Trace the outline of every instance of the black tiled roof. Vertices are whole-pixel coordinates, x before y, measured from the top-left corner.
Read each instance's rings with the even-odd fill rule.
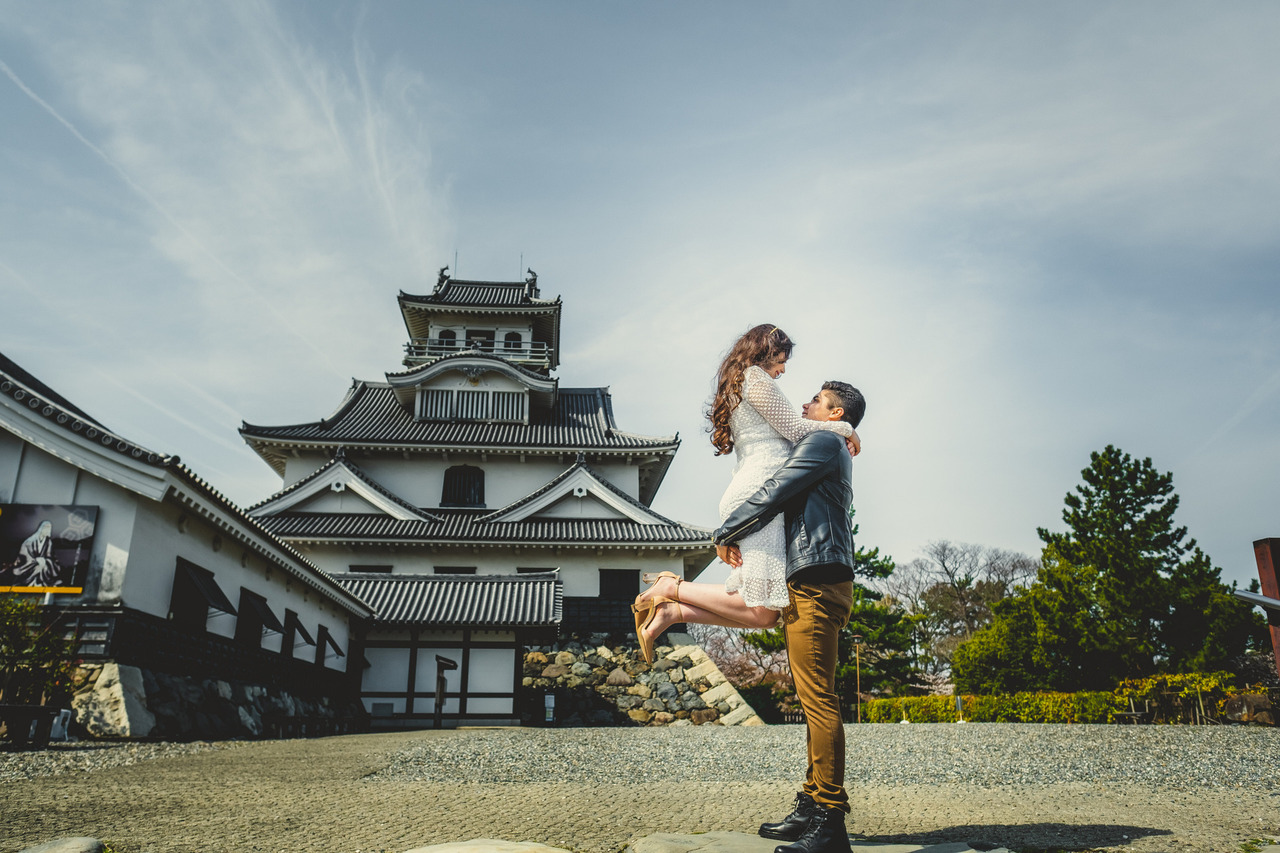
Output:
[[[493,513],[488,510],[432,509],[441,521],[398,520],[382,514],[326,513],[283,513],[261,518],[259,522],[285,540],[304,542],[353,540],[402,543],[596,545],[710,546],[711,531],[675,522],[668,524],[643,524],[629,520],[613,519],[603,520],[547,518],[508,522],[485,522],[482,518]]]
[[[679,444],[679,436],[649,437],[618,431],[613,421],[611,402],[607,388],[560,388],[556,404],[550,411],[531,411],[529,424],[417,421],[398,402],[388,383],[356,381],[343,404],[331,417],[317,422],[280,426],[242,425],[240,432],[251,445],[257,440],[289,443],[369,445],[413,445],[430,447],[519,449],[523,448],[641,450],[675,449]]]
[[[437,306],[482,307],[522,307],[552,309],[559,304],[560,299],[546,300],[530,295],[527,282],[486,282],[449,279],[431,295],[413,295],[401,291],[399,298],[402,305],[413,304]]]
[[[546,627],[558,625],[562,619],[563,593],[556,571],[521,575],[479,576],[447,575],[372,575],[359,573],[334,575],[335,580],[345,589],[375,610],[375,622],[384,624],[421,623],[443,626],[464,626],[478,628]]]

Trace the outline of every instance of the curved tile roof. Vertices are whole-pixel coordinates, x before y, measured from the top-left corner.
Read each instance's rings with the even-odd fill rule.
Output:
[[[554,310],[560,305],[559,297],[553,300],[540,299],[530,293],[531,289],[526,282],[491,282],[448,279],[430,295],[414,295],[401,291],[399,297],[401,304],[417,304],[434,306],[481,307],[518,307]]]
[[[479,576],[443,575],[373,575],[358,573],[334,575],[335,580],[346,590],[373,608],[375,622],[383,624],[411,623],[438,626],[456,625],[477,628],[546,627],[558,625],[562,620],[563,592],[556,571],[518,575]]]
[[[259,522],[284,540],[304,542],[327,541],[367,541],[382,542],[495,545],[520,544],[620,546],[625,545],[673,546],[684,549],[711,546],[711,531],[675,522],[667,524],[643,524],[629,520],[611,519],[606,520],[543,518],[509,522],[485,522],[482,518],[492,513],[488,510],[432,509],[441,521],[398,520],[381,514],[316,513],[286,513],[260,518]]]
[[[529,424],[417,421],[399,404],[389,383],[356,381],[343,405],[331,417],[316,422],[281,426],[241,425],[240,434],[252,445],[262,440],[278,443],[373,445],[418,445],[430,447],[451,447],[520,449],[524,448],[628,450],[674,450],[679,444],[679,436],[649,437],[617,430],[607,388],[560,388],[555,406],[549,411],[532,411]]]

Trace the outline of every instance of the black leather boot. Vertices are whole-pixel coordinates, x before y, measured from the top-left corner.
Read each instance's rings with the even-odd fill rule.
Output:
[[[794,810],[779,822],[762,824],[757,832],[761,837],[786,841],[795,841],[802,836],[809,823],[810,818],[817,807],[812,798],[803,791],[796,795]]]
[[[813,813],[805,830],[799,839],[790,844],[776,847],[774,853],[852,853],[846,830],[844,812],[839,809],[828,809],[815,806]]]

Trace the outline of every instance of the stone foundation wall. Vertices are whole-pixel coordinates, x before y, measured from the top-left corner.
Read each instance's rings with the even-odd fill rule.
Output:
[[[612,647],[571,640],[553,646],[533,647],[525,653],[523,687],[526,725],[543,723],[541,698],[550,693],[556,697],[555,723],[562,725],[616,725],[671,726],[708,724],[727,725],[760,725],[764,724],[700,646],[689,643],[658,646],[653,664],[647,664],[637,649],[622,646]]]
[[[74,717],[73,731],[99,738],[156,738],[174,740],[309,736],[343,733],[368,728],[363,709],[356,701],[345,704],[325,696],[302,699],[282,689],[238,682],[171,675],[137,667],[110,662],[85,666],[77,670],[71,703]]]

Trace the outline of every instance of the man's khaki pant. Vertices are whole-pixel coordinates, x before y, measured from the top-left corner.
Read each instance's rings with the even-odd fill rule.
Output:
[[[837,640],[839,632],[849,622],[852,602],[852,581],[833,584],[788,583],[791,605],[784,617],[785,641],[796,691],[805,716],[808,758],[807,776],[802,789],[822,808],[838,808],[848,814],[848,797],[844,786],[845,766],[845,739],[839,698],[836,692],[835,675],[838,662]]]

